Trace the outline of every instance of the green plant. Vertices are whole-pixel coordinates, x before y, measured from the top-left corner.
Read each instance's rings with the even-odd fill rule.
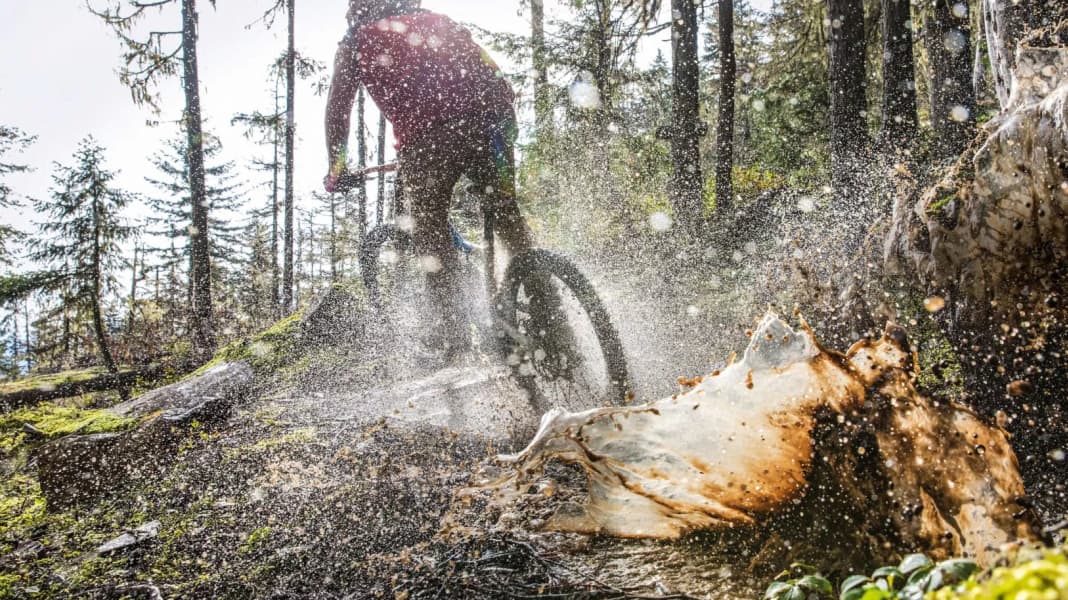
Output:
[[[812,567],[795,562],[790,569],[781,573],[767,589],[764,596],[764,600],[809,600],[814,597],[819,598],[827,598],[833,595],[833,585]],[[781,581],[777,580],[792,576],[794,577]]]
[[[953,559],[937,563],[922,554],[907,555],[897,566],[887,566],[876,569],[870,576],[854,575],[846,578],[839,587],[838,600],[923,600],[931,593],[948,585],[965,583],[979,570],[975,562],[964,559]],[[811,600],[815,598],[834,598],[834,590],[830,582],[813,568],[805,565],[795,564],[766,589],[764,600]],[[955,596],[939,596],[937,600],[952,600]],[[973,600],[987,600],[986,595]],[[793,575],[791,579],[782,580]]]
[[[929,600],[995,600],[1058,599],[1068,597],[1068,558],[1065,547],[1056,549],[1037,551],[1025,550],[1019,554],[1015,565],[996,568],[985,577],[964,581],[952,587],[946,587],[929,596]]]
[[[840,600],[922,600],[927,593],[938,590],[947,585],[965,581],[978,571],[978,566],[972,561],[964,559],[953,559],[937,563],[922,554],[912,554],[905,557],[898,566],[881,567],[873,572],[871,576],[855,575],[844,580],[840,587]]]

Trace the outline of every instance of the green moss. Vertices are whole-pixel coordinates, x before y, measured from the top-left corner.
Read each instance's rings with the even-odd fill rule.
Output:
[[[47,402],[34,407],[21,409],[17,411],[0,415],[0,454],[9,455],[25,442],[28,434],[24,429],[27,424],[43,434],[46,440],[75,433],[84,434],[106,433],[126,430],[135,424],[135,420],[123,418],[104,410],[89,410]]]
[[[927,214],[934,214],[939,212],[951,202],[956,199],[956,194],[949,194],[940,198],[928,206],[926,210]]]
[[[263,544],[269,537],[271,533],[271,528],[266,526],[257,529],[249,533],[245,541],[239,549],[239,553],[246,554],[252,552],[259,546]]]
[[[259,374],[272,371],[284,365],[292,359],[294,353],[298,350],[302,313],[297,313],[279,321],[265,331],[246,339],[234,342],[219,350],[211,360],[190,376],[195,377],[221,364],[228,362],[245,361]]]
[[[918,351],[919,371],[917,383],[927,391],[954,398],[960,398],[963,394],[963,371],[959,355],[942,330],[935,315],[928,312],[920,298],[909,297],[899,301],[898,308],[902,323],[907,328],[910,338]]]
[[[317,434],[315,428],[303,428],[284,435],[278,438],[270,438],[261,440],[247,448],[253,451],[261,452],[282,446],[294,444],[303,444],[311,442],[315,440]]]
[[[33,390],[50,390],[62,385],[87,381],[106,374],[106,370],[102,367],[95,367],[87,369],[73,370],[51,374],[36,375],[0,384],[0,395],[15,393]]]
[[[21,472],[7,477],[0,487],[0,556],[12,551],[19,540],[24,539],[25,533],[40,525],[47,517],[45,500],[41,494],[39,486],[35,478]]]

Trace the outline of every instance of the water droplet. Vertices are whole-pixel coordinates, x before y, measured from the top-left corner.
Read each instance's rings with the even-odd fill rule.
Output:
[[[812,198],[808,197],[804,197],[799,200],[798,204],[798,208],[801,212],[805,213],[809,213],[815,210],[815,202]]]
[[[950,119],[956,122],[964,122],[968,120],[971,112],[965,107],[960,105],[955,105],[950,111]]]
[[[695,318],[699,316],[701,311],[698,307],[694,305],[687,306],[687,315],[692,318]]]
[[[930,313],[937,313],[944,309],[946,304],[945,299],[939,296],[933,296],[925,299],[924,304],[925,309]]]
[[[569,88],[569,95],[571,103],[577,108],[593,110],[601,108],[602,103],[598,89],[594,82],[593,75],[588,72],[583,72]]]
[[[1055,461],[1059,462],[1063,462],[1066,458],[1066,452],[1061,449],[1055,449],[1048,454],[1049,458]]]
[[[952,54],[960,54],[965,48],[968,42],[968,40],[964,33],[959,30],[955,29],[946,33],[943,38],[943,44],[946,50]]]
[[[649,220],[650,227],[654,230],[660,232],[664,232],[672,228],[674,222],[670,216],[661,210],[650,215]]]
[[[419,256],[419,266],[422,271],[429,274],[438,273],[443,267],[441,260],[437,256],[429,255]]]
[[[752,109],[758,112],[761,112],[765,110],[765,102],[760,99],[754,99],[752,103]]]
[[[955,3],[952,7],[952,12],[953,16],[959,19],[967,18],[968,14],[968,8],[966,4],[962,3]]]

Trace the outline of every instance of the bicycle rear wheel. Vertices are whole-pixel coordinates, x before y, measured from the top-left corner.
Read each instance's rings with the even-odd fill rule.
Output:
[[[401,281],[409,279],[410,266],[408,264],[414,254],[414,243],[410,233],[394,225],[388,224],[377,226],[369,232],[361,244],[359,255],[360,272],[371,304],[377,309],[382,308],[384,286],[388,287]]]
[[[507,268],[497,302],[507,360],[519,380],[532,394],[532,404],[540,410],[556,407],[573,410],[601,405],[623,405],[629,392],[626,361],[618,334],[593,286],[574,264],[564,257],[546,250],[535,249],[515,257]]]

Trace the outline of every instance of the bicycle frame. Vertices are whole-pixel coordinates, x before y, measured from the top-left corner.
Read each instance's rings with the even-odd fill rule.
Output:
[[[483,233],[485,273],[485,284],[488,297],[492,299],[495,295],[498,287],[496,279],[495,225],[497,218],[497,208],[494,202],[484,194],[474,193],[480,200],[479,204],[483,214]],[[365,182],[368,175],[398,172],[398,163],[386,163],[347,173],[339,177],[337,189],[342,192],[348,191]],[[404,203],[400,198],[401,188],[398,184],[395,193],[399,196],[394,198],[394,216]]]

